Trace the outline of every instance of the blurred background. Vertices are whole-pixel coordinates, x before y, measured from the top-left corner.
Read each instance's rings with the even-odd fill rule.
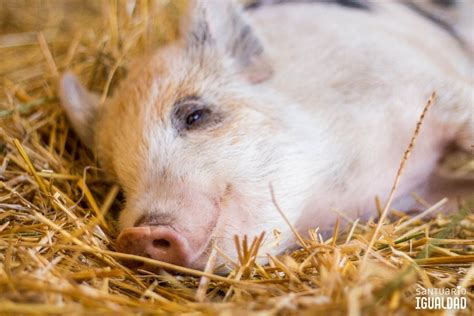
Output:
[[[178,19],[186,4],[186,0],[122,0],[87,1],[77,0],[2,0],[0,8],[0,79],[4,87],[20,86],[28,94],[41,94],[45,84],[54,85],[54,77],[65,69],[70,69],[82,75],[83,79],[87,80],[89,88],[100,91],[111,71],[116,72],[111,86],[126,73],[126,66],[129,58],[137,53],[146,53],[159,45],[177,37],[178,33]],[[1,88],[0,100],[8,99],[8,92]]]

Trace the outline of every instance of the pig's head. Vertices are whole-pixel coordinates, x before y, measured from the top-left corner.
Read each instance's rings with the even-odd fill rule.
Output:
[[[271,67],[262,43],[236,7],[229,1],[215,1],[211,5],[201,2],[193,3],[181,40],[161,49],[151,57],[136,64],[111,98],[100,105],[97,97],[84,89],[73,75],[66,74],[61,81],[61,100],[73,127],[82,140],[94,150],[102,167],[123,187],[127,203],[120,216],[121,233],[117,242],[119,250],[194,268],[204,268],[213,239],[219,248],[233,258],[234,252],[233,235],[255,236],[264,231],[271,235],[273,229],[288,230],[287,226],[273,204],[269,184],[273,185],[280,205],[292,221],[304,200],[300,195],[308,189],[301,186],[306,168],[297,158],[301,150],[294,145],[295,129],[291,125],[293,111],[288,110],[289,103],[256,84],[271,77]],[[283,240],[286,245],[292,241]]]

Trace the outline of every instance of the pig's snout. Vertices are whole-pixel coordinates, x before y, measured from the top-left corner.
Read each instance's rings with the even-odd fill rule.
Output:
[[[191,252],[188,241],[177,232],[167,226],[141,226],[139,227],[127,228],[122,231],[117,240],[117,249],[118,251],[150,258],[182,266],[187,266],[190,262]],[[138,267],[144,266],[136,262],[126,262],[127,265]]]

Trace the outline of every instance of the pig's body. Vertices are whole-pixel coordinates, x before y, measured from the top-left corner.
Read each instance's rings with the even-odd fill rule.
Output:
[[[289,123],[296,128],[295,145],[301,142],[305,155],[293,161],[295,170],[305,168],[308,178],[302,182],[314,184],[308,192],[306,205],[292,215],[294,221],[303,232],[315,223],[323,229],[332,225],[338,215],[330,210],[337,209],[356,219],[356,214],[374,214],[374,197],[378,196],[385,200],[393,183],[404,152],[412,136],[418,119],[431,93],[437,91],[439,98],[427,118],[397,194],[399,198],[394,206],[404,210],[414,206],[414,199],[408,194],[412,192],[424,193],[428,180],[447,144],[453,141],[460,130],[459,123],[470,119],[473,102],[473,80],[474,69],[462,45],[452,36],[427,19],[422,19],[408,7],[388,2],[378,2],[374,12],[307,3],[288,3],[250,12],[251,20],[262,35],[272,59],[275,72],[272,79],[261,84],[289,98],[292,115]],[[303,171],[297,178],[305,178]]]
[[[397,206],[410,207],[407,196],[410,191],[422,191],[445,147],[453,141],[468,149],[470,142],[472,95],[472,64],[457,39],[404,6],[387,2],[372,4],[370,10],[349,8],[325,3],[293,3],[262,7],[249,13],[249,25],[238,9],[226,1],[196,1],[185,34],[185,40],[160,49],[152,57],[138,63],[112,99],[102,106],[69,75],[63,79],[61,97],[69,118],[81,138],[95,148],[103,167],[123,186],[127,199],[120,221],[123,230],[118,242],[119,250],[153,257],[157,259],[198,268],[204,267],[212,240],[231,257],[235,257],[233,238],[234,234],[254,236],[263,232],[282,231],[280,247],[266,250],[275,254],[295,245],[294,235],[276,209],[270,193],[270,184],[274,188],[276,200],[292,224],[304,234],[309,228],[329,229],[337,215],[330,209],[336,209],[350,217],[374,213],[374,196],[387,197],[404,151],[410,140],[418,118],[430,94],[436,90],[438,99],[428,114],[398,191]]]

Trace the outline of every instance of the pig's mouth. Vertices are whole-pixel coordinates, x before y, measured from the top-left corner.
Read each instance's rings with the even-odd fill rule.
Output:
[[[212,220],[209,224],[207,230],[209,232],[206,239],[201,243],[201,247],[199,249],[188,267],[199,270],[203,270],[207,262],[213,246],[212,240],[214,239],[215,232],[218,226],[219,221],[222,211],[220,205],[216,199],[214,202],[216,213],[215,217],[214,215]]]

